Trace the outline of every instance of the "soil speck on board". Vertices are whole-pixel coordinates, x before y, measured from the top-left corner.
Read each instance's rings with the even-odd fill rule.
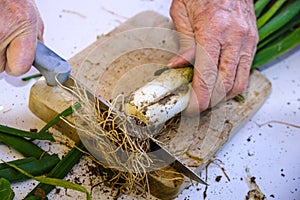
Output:
[[[223,176],[217,176],[215,179],[216,182],[220,182],[220,181],[222,177]]]

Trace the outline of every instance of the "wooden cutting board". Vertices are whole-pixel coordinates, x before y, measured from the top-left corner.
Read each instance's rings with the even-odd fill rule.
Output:
[[[178,49],[178,37],[173,28],[172,22],[167,18],[157,13],[151,11],[147,11],[139,14],[130,19],[108,34],[100,37],[92,44],[69,60],[73,68],[72,74],[91,90],[105,99],[108,100],[115,97],[119,94],[126,95],[138,88],[153,78],[153,73],[163,65],[167,63],[170,58],[175,55]],[[203,167],[243,125],[260,107],[264,102],[268,96],[271,90],[271,84],[259,71],[253,71],[250,77],[249,85],[247,91],[243,94],[246,101],[242,103],[231,100],[201,114],[200,118],[186,118],[182,117],[170,127],[170,131],[166,134],[158,137],[158,140],[162,141],[165,147],[172,153],[196,171],[200,171]],[[47,122],[72,104],[72,98],[69,93],[58,87],[48,87],[42,78],[34,84],[31,89],[29,107],[33,113],[46,122]],[[179,186],[171,186],[164,190],[160,190],[161,184],[152,184],[151,192],[153,195],[163,199],[171,199],[181,192],[187,184],[184,183]],[[79,140],[76,132],[68,123],[60,122],[56,128],[69,137],[74,140]],[[72,117],[67,118],[72,124]],[[151,180],[160,183],[161,180]]]

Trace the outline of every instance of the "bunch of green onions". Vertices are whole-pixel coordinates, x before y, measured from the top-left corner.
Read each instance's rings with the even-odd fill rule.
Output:
[[[54,137],[47,130],[63,118],[73,113],[73,108],[77,109],[79,105],[75,103],[74,107],[69,107],[44,126],[38,133],[31,131],[25,131],[2,125],[0,125],[0,143],[4,144],[20,152],[25,158],[20,159],[7,162],[0,163],[0,199],[13,200],[15,195],[10,185],[12,183],[23,181],[27,179],[33,179],[40,182],[24,199],[33,200],[46,199],[47,194],[56,186],[59,186],[76,190],[86,193],[87,199],[91,199],[89,192],[82,186],[68,181],[63,180],[63,179],[84,154],[78,149],[84,149],[83,144],[79,141],[61,160],[56,153],[51,155],[35,144],[32,140],[47,140],[51,142],[55,141]]]
[[[135,116],[149,126],[157,126],[165,122],[185,109],[188,104],[189,98],[189,90],[177,90],[181,87],[192,80],[192,76],[193,72],[189,66],[185,68],[175,69],[171,69],[164,72],[158,77],[137,90],[131,94],[129,101],[125,106],[125,112],[129,115]],[[300,44],[300,4],[299,0],[280,0],[276,1],[266,0],[256,0],[254,6],[257,19],[257,24],[259,35],[259,42],[257,46],[257,51],[252,64],[251,70],[255,69],[272,60],[280,56]]]

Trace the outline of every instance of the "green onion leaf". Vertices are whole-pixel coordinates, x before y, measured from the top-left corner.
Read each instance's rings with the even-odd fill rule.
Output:
[[[267,23],[262,27],[259,30],[259,41],[261,41],[282,27],[286,24],[297,15],[300,11],[300,4],[298,0],[293,0],[295,1],[291,1],[282,8],[279,13],[275,16]]]
[[[24,81],[27,81],[31,79],[40,77],[43,75],[39,73],[39,74],[32,75],[30,76],[24,77],[20,80]]]
[[[259,28],[263,26],[277,11],[286,1],[287,0],[278,0],[277,2],[273,4],[271,8],[265,13],[257,20],[257,27]]]
[[[254,6],[256,17],[259,17],[263,10],[267,5],[270,1],[271,0],[258,0],[254,5]]]
[[[21,164],[17,166],[35,176],[43,175],[43,174],[47,173],[60,161],[59,157],[55,154],[52,155],[47,155],[40,159],[33,160],[32,162]],[[0,170],[0,177],[2,177],[10,181],[11,182],[17,182],[25,180],[29,179],[28,178],[28,177],[12,168],[9,167],[4,169]],[[8,164],[12,164],[11,162],[8,162]],[[15,167],[16,165],[13,164]]]
[[[76,147],[73,147],[57,164],[48,174],[47,176],[52,178],[63,179],[73,167],[80,159],[83,155],[83,153],[79,150],[77,148],[85,150],[85,149],[83,145],[80,140],[76,145]],[[55,187],[52,185],[45,184],[43,183],[39,183],[30,193],[26,195],[25,199],[28,200],[31,198],[36,197],[36,191],[43,191],[43,192],[46,196]]]
[[[58,186],[75,190],[82,192],[84,192],[87,196],[86,200],[91,200],[91,198],[90,194],[87,190],[87,189],[80,185],[64,180],[53,178],[38,176],[34,176],[28,173],[24,170],[10,163],[7,163],[9,166],[15,169],[28,177],[40,182],[41,183],[43,183],[51,185]]]
[[[270,61],[283,54],[289,50],[293,48],[300,43],[300,27],[282,39],[276,42],[271,44],[267,47],[257,52],[255,56],[253,61],[252,68],[250,69],[254,69]]]
[[[239,94],[235,96],[234,99],[235,100],[238,102],[244,103],[245,101],[245,97],[241,94]]]
[[[32,157],[27,157],[25,158],[18,159],[16,160],[10,161],[8,162],[18,166],[24,164],[32,162],[37,160],[36,158]],[[4,169],[8,168],[7,164],[3,163],[0,163],[0,172],[3,168]]]
[[[50,155],[32,142],[22,137],[0,133],[0,142],[4,143],[6,145],[11,147],[21,153],[23,156],[28,157],[34,157],[38,159],[39,159],[45,155]]]
[[[32,139],[47,140],[51,141],[55,141],[55,140],[51,134],[46,132],[40,132],[38,133],[25,131],[21,130],[6,126],[2,125],[0,125],[0,133],[3,133],[16,136],[28,138]]]
[[[13,190],[11,189],[10,182],[7,180],[3,178],[0,178],[0,195],[1,199],[6,200],[13,200],[15,195]]]
[[[80,105],[77,101],[74,105],[69,107],[59,114],[52,120],[45,125],[41,130],[40,132],[45,132],[50,128],[55,125],[58,121],[60,121],[62,117],[66,117],[72,114],[74,109],[79,109],[81,105]]]
[[[300,14],[299,14],[296,16],[289,22],[285,25],[279,30],[269,36],[258,44],[257,48],[257,52],[258,51],[265,47],[266,45],[271,44],[271,43],[276,41],[285,36],[290,32],[294,31],[293,27],[297,27],[295,26],[300,25]]]

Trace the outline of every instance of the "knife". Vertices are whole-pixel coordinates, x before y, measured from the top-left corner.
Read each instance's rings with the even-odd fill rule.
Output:
[[[66,60],[62,58],[57,54],[41,42],[39,40],[37,43],[35,58],[33,64],[33,66],[37,68],[45,78],[48,85],[53,86],[57,85],[57,80],[62,84],[68,88],[72,89],[75,83],[81,85],[79,86],[85,90],[87,95],[92,99],[96,98],[99,102],[101,109],[106,110],[110,110],[110,104],[105,100],[99,96],[96,96],[85,87],[71,75],[71,66]],[[178,159],[162,146],[156,142],[151,140],[151,153],[164,161],[165,165],[169,165],[179,172],[183,174],[187,177],[193,180],[206,185],[208,184],[202,180],[200,176],[187,166],[185,165]]]

